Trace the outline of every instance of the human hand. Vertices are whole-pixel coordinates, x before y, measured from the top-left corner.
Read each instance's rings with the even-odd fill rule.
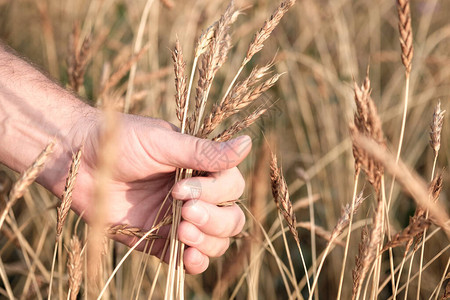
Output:
[[[245,185],[242,175],[236,166],[247,156],[251,147],[251,140],[247,135],[225,143],[220,143],[200,139],[177,132],[176,127],[165,121],[130,115],[120,115],[120,128],[117,139],[117,158],[108,188],[106,219],[109,224],[123,224],[148,230],[162,218],[155,221],[158,211],[164,199],[173,186],[172,195],[177,199],[185,201],[182,210],[182,221],[179,227],[179,239],[188,246],[184,253],[184,262],[187,272],[195,274],[205,271],[209,263],[209,257],[221,256],[229,246],[229,237],[237,235],[242,229],[246,220],[242,211],[236,204],[219,208],[217,204],[237,199],[242,195]],[[79,214],[83,212],[83,217],[89,222],[92,218],[93,193],[95,186],[95,173],[99,143],[99,117],[94,117],[92,123],[84,122],[76,132],[84,141],[83,157],[72,198],[72,208]],[[209,172],[207,176],[184,179],[174,185],[176,167]],[[157,232],[164,238],[156,240],[151,250],[151,254],[161,257],[170,225]],[[137,238],[115,234],[114,239],[130,246],[136,244]]]

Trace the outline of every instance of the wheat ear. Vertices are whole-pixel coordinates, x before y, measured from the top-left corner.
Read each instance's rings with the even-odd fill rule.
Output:
[[[67,267],[69,278],[69,288],[68,299],[72,300],[76,300],[79,292],[82,279],[82,264],[83,258],[81,254],[82,250],[82,246],[80,240],[75,234],[71,239],[68,250],[68,258]]]
[[[437,162],[437,159],[440,147],[440,139],[445,111],[442,112],[440,102],[438,102],[435,108],[433,115],[433,120],[431,124],[430,140],[430,144],[433,150],[434,154],[433,171],[432,169],[431,179],[433,180],[435,170]],[[425,247],[425,239],[427,232],[426,228],[423,233],[422,245],[419,268],[419,273],[417,293],[417,300],[419,300],[420,289],[421,285],[422,273],[422,269]],[[426,218],[428,218],[428,209],[426,212]]]
[[[23,196],[27,189],[29,185],[33,183],[42,171],[50,155],[53,151],[56,143],[52,140],[38,156],[31,166],[26,169],[21,175],[19,179],[13,185],[9,194],[9,198],[7,203],[1,214],[0,219],[0,230],[9,211],[19,198]]]
[[[78,173],[79,168],[81,164],[82,148],[80,148],[77,152],[73,154],[71,164],[69,170],[68,176],[66,180],[65,187],[61,200],[61,203],[57,210],[57,231],[56,236],[58,240],[62,232],[63,227],[71,206],[72,202],[72,195]]]
[[[175,97],[176,103],[176,114],[178,119],[182,124],[183,120],[183,116],[185,115],[185,110],[187,109],[186,105],[187,91],[187,84],[186,86],[187,78],[185,69],[186,65],[183,55],[181,47],[177,36],[175,49],[172,52],[172,57],[174,64],[175,81],[176,93]]]
[[[277,26],[283,17],[291,7],[295,4],[296,0],[285,0],[277,7],[269,19],[265,21],[262,27],[258,30],[249,46],[245,57],[240,67],[232,81],[226,91],[222,99],[221,103],[223,103],[230,92],[240,74],[243,70],[245,66],[252,58],[255,54],[262,50],[264,43],[269,37],[270,35]]]

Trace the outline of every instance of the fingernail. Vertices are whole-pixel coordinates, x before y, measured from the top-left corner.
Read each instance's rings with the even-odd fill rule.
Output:
[[[246,145],[250,143],[251,143],[251,139],[248,135],[245,135],[238,137],[232,140],[232,141],[237,142],[241,144],[246,144]]]
[[[228,142],[232,145],[236,143],[238,144],[237,154],[240,154],[246,150],[246,148],[250,147],[250,149],[252,145],[252,141],[251,139],[248,135],[244,135],[230,141]]]
[[[199,202],[201,201],[191,201],[187,203],[187,208],[183,217],[188,221],[195,225],[199,226],[203,226],[207,222],[209,217],[207,209]]]

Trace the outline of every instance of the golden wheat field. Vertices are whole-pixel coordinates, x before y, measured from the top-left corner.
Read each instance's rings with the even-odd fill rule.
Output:
[[[93,229],[68,208],[79,165],[83,163],[83,149],[75,149],[64,195],[55,196],[36,183],[30,173],[45,161],[53,146],[49,145],[26,174],[17,174],[2,165],[0,173],[1,216],[0,255],[0,299],[450,299],[450,210],[449,189],[450,135],[448,117],[450,89],[450,0],[276,0],[237,0],[233,2],[213,0],[89,0],[67,1],[43,0],[0,0],[0,39],[53,79],[91,105],[102,109],[163,119],[176,125],[185,133],[219,141],[247,133],[254,142],[250,154],[239,167],[246,180],[245,195],[221,206],[238,204],[246,214],[246,224],[242,232],[231,240],[230,248],[222,257],[212,259],[209,268],[201,275],[184,274],[182,261],[183,245],[175,237],[180,220],[181,202],[175,199],[160,222],[151,228],[136,228],[117,223],[101,230],[96,241],[88,238]],[[131,236],[150,247],[163,226],[172,233],[165,242],[170,258],[170,264],[109,239],[113,235]],[[115,144],[108,142],[108,134],[114,135],[114,122],[106,121],[111,130],[106,130],[100,152],[107,156]],[[177,179],[206,175],[196,170],[177,169]],[[93,248],[98,250],[98,264],[87,264]],[[108,174],[107,158],[102,169],[98,176]]]

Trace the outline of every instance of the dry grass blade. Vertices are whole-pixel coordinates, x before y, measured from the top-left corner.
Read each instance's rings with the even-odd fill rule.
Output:
[[[407,227],[400,232],[395,235],[388,243],[387,242],[382,250],[382,253],[390,248],[394,248],[401,245],[405,242],[407,242],[413,239],[417,236],[422,234],[426,228],[427,229],[431,224],[431,221],[423,217],[421,217],[410,223]]]
[[[176,93],[175,98],[177,107],[176,112],[177,117],[180,122],[183,122],[183,118],[186,108],[187,91],[187,87],[186,83],[187,81],[187,77],[185,71],[186,63],[185,63],[182,51],[178,38],[177,37],[175,49],[172,52],[172,57],[174,64],[175,81]]]
[[[383,164],[386,170],[396,177],[406,191],[408,191],[417,203],[425,209],[429,211],[432,221],[442,228],[449,238],[450,236],[450,229],[447,223],[449,218],[445,208],[437,202],[433,203],[429,200],[429,196],[425,182],[417,174],[412,171],[401,161],[397,164],[395,162],[395,158],[383,148],[372,140],[362,136],[357,136],[354,142],[355,142],[372,157],[377,161]]]
[[[298,234],[296,229],[297,225],[295,213],[294,213],[290,199],[286,181],[285,180],[281,170],[278,166],[276,154],[271,153],[270,170],[270,176],[271,180],[272,192],[273,197],[278,209],[281,213],[288,224],[290,230],[294,237],[296,241],[299,241]]]
[[[361,241],[359,244],[359,251],[357,256],[356,257],[355,268],[352,272],[353,281],[352,298],[353,299],[355,299],[361,283],[361,279],[363,267],[363,261],[364,259],[367,255],[370,240],[369,239],[369,230],[367,226],[366,226],[362,229],[361,234]]]
[[[441,142],[441,134],[443,123],[443,121],[444,115],[446,111],[442,111],[441,108],[441,104],[439,101],[435,108],[433,115],[433,120],[430,126],[431,130],[430,135],[430,144],[434,152],[436,156],[439,151]]]
[[[413,38],[411,22],[410,1],[408,0],[397,0],[397,8],[399,20],[399,24],[398,24],[400,36],[400,44],[402,52],[402,62],[405,67],[406,76],[408,77],[411,71],[411,67],[413,56],[414,49],[413,48]]]
[[[9,211],[19,198],[21,198],[24,194],[29,185],[33,183],[44,168],[44,166],[48,159],[50,155],[53,151],[56,143],[52,140],[38,156],[31,166],[24,171],[21,175],[19,179],[13,185],[9,194],[9,198],[7,203],[1,214],[0,219],[0,228],[1,228]]]
[[[61,203],[57,210],[57,229],[56,238],[58,239],[61,235],[64,224],[70,209],[72,202],[72,194],[75,184],[78,173],[79,168],[81,164],[82,148],[80,148],[77,152],[73,154],[71,164],[69,170],[68,176],[66,180],[65,188],[61,199]]]
[[[291,7],[295,4],[295,0],[286,0],[281,3],[274,12],[268,20],[266,20],[264,24],[255,35],[249,47],[243,64],[245,65],[255,54],[262,50],[264,43],[279,23],[281,19]]]
[[[79,239],[76,235],[72,237],[69,245],[68,252],[68,258],[67,267],[69,278],[69,293],[68,298],[71,300],[76,300],[79,292],[82,279],[82,276],[83,258],[81,254],[82,247]]]
[[[352,212],[352,206],[351,204],[347,204],[342,210],[342,214],[337,223],[331,234],[330,240],[332,241],[342,234],[343,230],[347,227],[350,221],[350,217],[351,215],[356,213],[359,208],[366,198],[363,195],[362,190],[359,195],[356,197],[353,210]]]

